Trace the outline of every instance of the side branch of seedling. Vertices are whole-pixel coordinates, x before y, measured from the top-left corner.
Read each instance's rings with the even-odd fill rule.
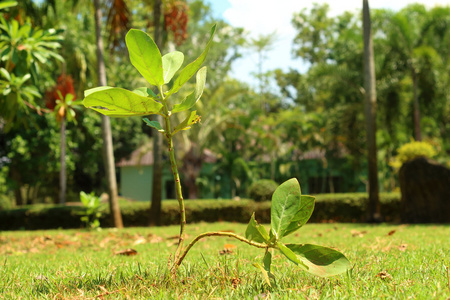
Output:
[[[305,271],[318,276],[324,277],[337,275],[347,271],[351,265],[345,256],[337,250],[321,246],[308,244],[285,244],[282,240],[288,235],[299,229],[307,223],[314,209],[315,197],[302,195],[299,182],[294,178],[287,181],[280,185],[273,194],[271,208],[271,227],[268,232],[264,226],[258,224],[253,213],[245,233],[245,237],[229,232],[208,232],[198,235],[184,248],[186,218],[184,202],[174,148],[173,137],[178,132],[189,129],[201,119],[195,112],[190,110],[202,96],[206,80],[206,67],[201,67],[210,48],[215,31],[215,25],[211,30],[211,36],[202,54],[195,60],[180,70],[184,60],[184,56],[181,52],[175,51],[162,56],[158,48],[151,37],[142,31],[133,29],[129,31],[125,39],[132,64],[150,84],[158,88],[158,96],[151,89],[144,87],[131,91],[119,88],[107,87],[99,87],[85,91],[84,105],[105,115],[114,117],[145,116],[154,114],[161,115],[164,120],[164,124],[144,118],[146,124],[155,129],[166,137],[177,198],[179,204],[180,222],[180,234],[178,244],[171,267],[172,274],[176,274],[179,267],[190,250],[199,240],[212,236],[232,237],[251,246],[265,249],[263,264],[254,264],[262,273],[267,284],[270,285],[275,278],[271,271],[272,253],[271,248],[280,252],[289,260]],[[196,74],[196,88],[178,104],[170,103],[170,96],[178,92],[183,85]],[[174,113],[187,112],[185,119],[176,126],[172,126],[170,118]],[[174,80],[169,90],[164,93],[164,86],[170,82],[177,72],[178,77]]]

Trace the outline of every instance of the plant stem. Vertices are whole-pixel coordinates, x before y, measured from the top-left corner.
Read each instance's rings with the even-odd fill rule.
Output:
[[[220,232],[209,232],[203,233],[199,235],[193,240],[190,243],[183,252],[180,257],[176,260],[175,261],[174,266],[175,268],[179,267],[187,254],[192,247],[201,239],[206,237],[215,236],[222,236],[231,237],[237,239],[242,242],[246,243],[252,246],[259,248],[264,248],[268,249],[269,245],[260,243],[257,243],[249,240],[244,237],[238,235],[230,232],[222,232],[218,231]]]
[[[165,135],[167,139],[168,145],[169,156],[171,164],[171,167],[174,179],[177,198],[179,204],[180,218],[180,232],[178,245],[175,254],[174,261],[177,261],[180,254],[182,250],[185,237],[185,226],[186,224],[185,209],[181,186],[181,183],[177,166],[173,144],[170,120],[170,115],[164,95],[162,85],[159,89],[162,101],[165,125]]]

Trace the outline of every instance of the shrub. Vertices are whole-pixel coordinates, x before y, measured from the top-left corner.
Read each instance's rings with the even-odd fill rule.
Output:
[[[250,185],[249,190],[249,197],[255,201],[258,202],[266,201],[270,201],[274,192],[278,186],[278,185],[275,181],[267,179],[263,179],[255,182]]]
[[[390,164],[395,170],[399,170],[402,165],[406,162],[414,159],[420,157],[432,158],[438,154],[432,145],[426,142],[413,141],[409,143],[405,144],[398,149],[398,153],[390,163]]]
[[[80,219],[80,214],[84,209],[80,206],[40,205],[26,206],[15,209],[0,211],[0,230],[12,230],[25,229],[30,230],[64,228],[82,228],[83,224]],[[256,202],[252,200],[244,199],[237,201],[208,199],[210,200],[186,200],[186,217],[193,223],[205,221],[210,222],[222,221],[246,223],[254,211],[259,223],[270,223],[270,211],[271,205],[270,201]],[[316,201],[316,208],[310,219],[310,222],[364,222],[368,199],[368,195],[364,193],[356,193],[352,194],[318,194]],[[150,205],[146,202],[136,202],[120,201],[120,206],[125,227],[138,226],[149,226]],[[400,220],[400,193],[380,193],[381,212],[387,222],[395,222]],[[178,204],[177,200],[165,200],[162,204],[162,225],[169,225],[178,224],[179,220]],[[100,210],[102,214],[100,221],[102,227],[113,227],[108,207],[104,205]]]

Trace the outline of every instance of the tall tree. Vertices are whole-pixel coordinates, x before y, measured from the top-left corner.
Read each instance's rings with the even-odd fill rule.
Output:
[[[150,225],[161,225],[161,213],[162,191],[162,171],[163,167],[162,154],[162,148],[163,144],[162,135],[158,133],[154,128],[153,131],[153,167],[152,190],[150,213]],[[162,0],[155,0],[153,8],[154,24],[154,40],[159,49],[162,49],[162,28],[161,24],[162,8]],[[162,124],[162,117],[158,115],[155,115],[155,120]]]
[[[103,156],[105,167],[105,172],[107,177],[110,211],[115,227],[119,228],[123,228],[122,218],[118,201],[117,183],[115,170],[112,137],[110,121],[109,117],[102,115],[102,124]],[[98,82],[99,86],[107,86],[105,66],[103,56],[103,42],[101,32],[102,12],[100,6],[99,0],[93,0],[94,2],[96,37],[97,55],[98,77]]]
[[[262,69],[263,69],[263,61],[267,58],[266,55],[268,51],[272,50],[273,45],[276,40],[276,32],[265,35],[260,35],[256,38],[252,38],[249,47],[257,51],[258,57],[258,71],[256,75],[259,82],[259,91],[260,103],[263,114],[267,111],[266,104],[264,99],[265,89],[268,85],[267,76],[264,76]]]
[[[375,69],[373,45],[372,38],[370,13],[368,0],[363,0],[363,29],[364,51],[364,79],[365,101],[365,107],[366,129],[368,153],[368,170],[369,192],[368,215],[368,219],[370,222],[381,221],[379,197],[377,158],[376,131],[376,86]]]

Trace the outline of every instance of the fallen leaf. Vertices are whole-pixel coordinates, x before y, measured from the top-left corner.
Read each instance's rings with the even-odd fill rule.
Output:
[[[407,248],[407,244],[401,244],[398,248],[400,251],[405,252]]]
[[[41,275],[36,276],[36,278],[34,279],[39,280],[43,280],[48,281],[48,278],[46,276],[39,274]]]
[[[142,237],[138,239],[132,244],[137,245],[142,244],[147,242],[145,238]]]
[[[137,255],[138,252],[136,250],[132,249],[125,249],[127,250],[119,251],[115,252],[114,255],[123,255],[130,256]]]
[[[388,271],[383,271],[379,273],[375,276],[378,277],[383,280],[391,280],[392,278],[392,276],[388,273],[386,272]]]
[[[223,249],[225,250],[220,250],[219,253],[221,255],[232,254],[233,252],[232,250],[228,249]]]
[[[396,231],[397,230],[391,230],[388,234],[388,236],[392,236]]]
[[[368,231],[363,231],[351,230],[352,237],[363,237],[367,232]]]
[[[179,239],[179,235],[174,235],[176,236],[172,236],[165,238],[169,240],[174,239]]]
[[[241,280],[238,278],[233,278],[232,280],[231,278],[231,283],[233,288],[236,289],[238,286]]]
[[[225,244],[224,247],[225,250],[229,250],[237,248],[238,247],[232,244]]]

